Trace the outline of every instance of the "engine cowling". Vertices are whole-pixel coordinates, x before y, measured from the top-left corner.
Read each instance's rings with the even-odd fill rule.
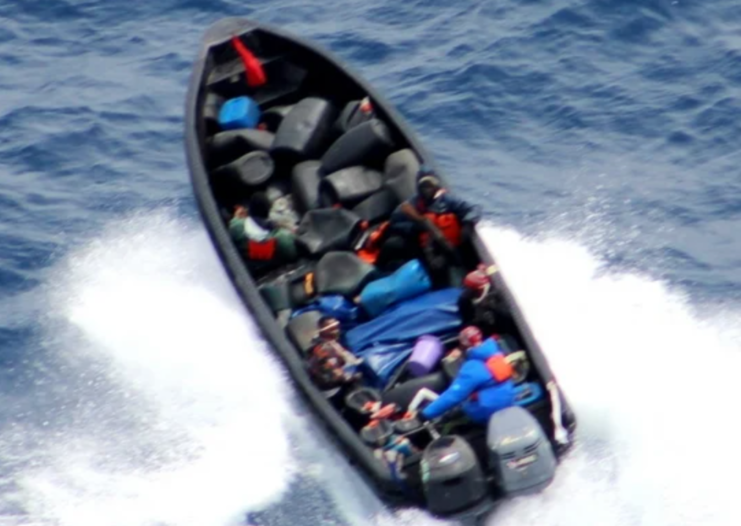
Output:
[[[550,484],[554,477],[557,463],[552,447],[545,433],[534,416],[522,407],[514,406],[495,413],[489,420],[487,432],[487,444],[489,451],[489,467],[493,471],[496,484],[505,495],[512,496],[537,492]]]
[[[438,438],[429,444],[425,450],[420,465],[423,488],[429,510],[433,513],[443,515],[472,507],[482,500],[487,494],[487,484],[479,462],[471,446],[461,437],[453,435]]]

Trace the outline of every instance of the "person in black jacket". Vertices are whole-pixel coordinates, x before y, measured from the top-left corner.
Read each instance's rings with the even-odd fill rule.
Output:
[[[481,219],[481,212],[478,206],[473,205],[447,192],[434,172],[423,165],[417,174],[417,194],[398,206],[390,218],[396,232],[403,233],[408,237],[418,236],[417,241],[423,247],[432,242],[445,245],[451,250],[457,248],[471,237],[473,227]]]
[[[481,219],[480,207],[471,204],[447,192],[434,172],[423,165],[417,175],[417,194],[399,205],[391,216],[377,265],[393,270],[410,259],[419,258],[424,262],[436,286],[444,286],[448,279],[448,272],[451,265],[461,265],[462,248],[471,238],[475,224]]]

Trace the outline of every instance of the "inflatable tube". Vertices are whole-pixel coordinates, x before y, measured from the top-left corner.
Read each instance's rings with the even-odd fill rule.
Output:
[[[253,151],[258,150],[265,151],[269,150],[274,139],[274,135],[266,131],[255,129],[240,129],[220,132],[213,136],[209,143],[209,164],[212,166],[219,166],[230,163],[242,156]]]
[[[269,132],[274,133],[276,132],[286,115],[293,109],[294,105],[284,105],[273,107],[267,110],[262,114],[261,121]]]
[[[362,201],[352,209],[361,219],[371,224],[387,219],[395,209],[398,204],[396,197],[390,189],[386,188],[382,188]]]
[[[347,297],[352,297],[368,283],[378,277],[378,271],[374,266],[364,261],[352,252],[334,251],[326,253],[316,266],[315,275],[315,287],[319,295],[332,294],[337,294]]]
[[[402,202],[414,196],[416,192],[416,178],[420,165],[417,157],[411,149],[404,149],[389,155],[385,162],[384,168],[385,186],[393,191],[398,201]]]
[[[322,207],[329,207],[339,204],[348,207],[359,203],[382,188],[383,184],[383,177],[380,172],[360,166],[353,166],[333,173],[325,177],[319,184],[319,201]]]
[[[275,155],[292,157],[300,159],[305,159],[319,153],[330,138],[331,127],[336,115],[336,111],[333,105],[325,99],[310,97],[300,101],[286,114],[276,132],[274,141],[271,150]]]
[[[214,177],[218,179],[230,181],[230,186],[233,185],[241,190],[258,188],[265,184],[271,177],[274,171],[274,164],[270,156],[266,152],[256,151],[247,154],[230,163],[220,167],[214,171]]]
[[[352,243],[361,230],[361,220],[357,215],[348,210],[342,209],[319,209],[307,212],[302,219],[298,228],[297,242],[312,256],[318,256],[332,250],[348,250],[352,249]]]
[[[318,161],[304,161],[294,166],[291,177],[292,191],[296,201],[297,208],[303,213],[320,207],[319,196],[319,187],[321,180],[319,173],[321,163]]]
[[[362,100],[356,100],[347,103],[341,112],[334,126],[338,134],[343,134],[355,127],[374,118],[375,113],[372,108],[368,100],[364,105]]]
[[[322,158],[322,170],[324,174],[329,174],[351,166],[362,165],[380,169],[389,153],[393,150],[394,146],[390,130],[382,121],[374,118],[353,128],[336,140]]]

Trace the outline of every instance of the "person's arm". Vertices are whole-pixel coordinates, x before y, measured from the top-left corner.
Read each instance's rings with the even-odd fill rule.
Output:
[[[238,243],[246,240],[245,225],[245,218],[234,216],[230,221],[228,227],[229,232],[230,236],[233,241]]]
[[[448,202],[450,209],[459,219],[461,226],[461,233],[463,242],[467,242],[473,234],[475,226],[481,219],[481,210],[479,206],[471,204],[458,197],[447,195]]]
[[[414,197],[398,205],[391,215],[389,219],[390,224],[389,229],[392,233],[407,236],[419,233],[423,231],[423,229],[419,222],[412,217],[409,213],[410,209],[416,211],[413,203]]]
[[[439,397],[419,413],[426,419],[432,419],[437,417],[464,402],[476,389],[480,383],[477,375],[474,369],[475,365],[469,362],[463,365],[458,375],[449,388],[444,391]]]
[[[407,414],[410,416],[416,414],[419,406],[425,401],[430,402],[434,401],[438,399],[440,395],[428,388],[424,387],[419,390],[415,395],[412,400],[409,404],[407,410]]]
[[[404,214],[415,224],[417,229],[421,232],[426,231],[439,243],[447,248],[452,249],[448,241],[440,230],[430,219],[426,217],[415,208],[413,204],[409,202],[405,202],[400,205],[399,209]]]
[[[481,220],[481,208],[477,205],[473,205],[459,197],[454,196],[448,193],[445,197],[447,200],[451,210],[459,219],[463,223],[475,224]]]

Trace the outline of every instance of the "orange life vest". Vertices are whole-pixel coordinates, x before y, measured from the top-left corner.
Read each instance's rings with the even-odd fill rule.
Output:
[[[247,255],[250,260],[268,261],[274,258],[277,242],[276,238],[272,238],[259,242],[260,241],[249,240],[247,244]]]
[[[514,372],[511,365],[502,354],[496,354],[487,359],[485,364],[492,377],[498,382],[502,382],[512,378]]]
[[[381,248],[379,241],[389,226],[390,221],[386,221],[380,225],[381,226],[371,233],[361,249],[357,253],[358,257],[368,263],[373,264],[375,263],[380,253]]]
[[[457,216],[453,213],[445,213],[439,214],[431,212],[422,214],[428,219],[437,227],[448,241],[455,247],[461,246],[462,238],[462,231],[460,223]],[[427,232],[422,232],[420,241],[424,247],[429,241],[431,235]]]
[[[486,360],[485,365],[494,380],[498,382],[503,382],[512,378],[514,373],[514,371],[511,365],[502,354],[495,354]],[[478,392],[474,392],[469,398],[474,401],[478,400]]]

